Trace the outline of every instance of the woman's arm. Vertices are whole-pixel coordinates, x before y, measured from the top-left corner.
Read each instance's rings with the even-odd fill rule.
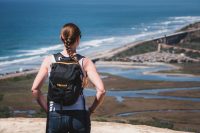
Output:
[[[43,61],[43,63],[42,63],[39,71],[34,81],[31,89],[32,93],[32,94],[39,104],[45,111],[45,112],[49,112],[48,111],[47,103],[41,91],[41,88],[45,80],[48,75],[48,68],[50,57],[46,57]]]
[[[91,106],[90,108],[89,106],[89,112],[92,113],[96,110],[99,105],[101,105],[101,103],[102,103],[106,92],[102,81],[98,73],[97,72],[96,68],[94,64],[90,59],[86,58],[83,60],[85,60],[84,63],[84,68],[87,73],[88,77],[90,80],[95,86],[97,91],[95,99],[92,105]]]

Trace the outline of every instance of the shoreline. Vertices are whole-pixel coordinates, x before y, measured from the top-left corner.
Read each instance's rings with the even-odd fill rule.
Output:
[[[17,77],[24,76],[31,74],[34,74],[38,72],[40,70],[38,69],[30,69],[32,70],[28,70],[20,72],[14,72],[0,77],[0,80],[5,80],[6,79],[13,78]]]
[[[162,39],[166,37],[170,37],[175,35],[182,34],[188,32],[193,32],[199,30],[200,30],[200,28],[197,29],[194,29],[186,31],[175,32],[166,36],[161,36],[156,38],[148,39],[140,41],[133,42],[126,44],[123,45],[117,48],[109,49],[111,50],[104,51],[104,53],[99,52],[97,53],[93,53],[89,55],[88,54],[88,58],[90,58],[94,63],[98,62],[97,63],[99,66],[101,62],[103,66],[105,64],[101,61],[107,58],[110,58],[117,54],[127,50],[128,49],[140,44],[151,41],[156,41]],[[29,74],[33,74],[38,72],[39,68],[34,68],[36,69],[26,69],[21,72],[17,71],[3,74],[0,75],[0,80],[17,77]],[[116,64],[112,62],[114,61],[108,61],[111,62],[106,64],[106,65],[111,63],[114,65],[112,66],[118,66],[119,64],[123,65],[121,64],[140,64],[144,66],[154,64],[152,65],[162,64],[169,65],[175,68],[176,69],[177,69],[181,68],[172,64],[166,63],[156,62],[152,63],[146,62],[142,63],[136,62],[137,63],[132,62],[128,62],[120,61],[120,63]],[[193,75],[191,74],[183,74],[187,76]],[[174,74],[166,73],[173,76]],[[158,74],[163,74],[161,73],[155,73]],[[175,75],[179,75],[180,74],[175,74]],[[198,23],[197,21],[196,23]],[[134,68],[133,66],[132,68]],[[165,72],[164,74],[166,74]]]
[[[134,47],[133,46],[148,42],[152,41],[156,41],[155,42],[160,40],[161,39],[165,39],[166,37],[169,38],[167,37],[172,37],[176,35],[182,34],[196,32],[194,31],[199,31],[200,29],[200,28],[196,28],[198,29],[186,30],[188,31],[182,31],[177,30],[178,32],[175,31],[174,33],[168,35],[156,37],[157,38],[145,39],[141,41],[137,41],[122,45],[121,47],[111,49],[111,50],[104,51],[104,53],[98,52],[100,53],[94,53],[87,57],[91,57],[89,58],[95,61],[98,61],[102,59],[103,58],[109,58],[113,56],[114,56],[114,55],[127,50],[130,48]],[[191,24],[199,23],[200,23],[200,22],[196,22],[194,23]],[[181,30],[183,28],[185,28],[183,27],[181,28],[179,29]]]

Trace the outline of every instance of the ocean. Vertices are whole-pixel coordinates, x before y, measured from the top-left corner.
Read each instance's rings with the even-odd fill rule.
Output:
[[[125,0],[121,1],[115,0],[103,0],[99,1],[89,0],[78,0],[74,1],[58,0],[0,0],[0,75],[7,73],[29,69],[34,69],[39,68],[41,62],[47,55],[61,51],[63,49],[63,45],[59,38],[60,29],[65,23],[72,22],[78,25],[82,32],[82,36],[78,52],[83,55],[88,56],[93,53],[100,52],[114,48],[119,47],[131,42],[140,41],[170,34],[184,26],[195,22],[200,21],[200,0],[169,0],[165,1],[157,0]]]

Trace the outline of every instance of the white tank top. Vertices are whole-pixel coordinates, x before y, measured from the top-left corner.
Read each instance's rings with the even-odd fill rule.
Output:
[[[68,106],[64,106],[63,105],[62,110],[84,110],[84,100],[83,102],[84,95],[80,95],[77,101],[72,105]],[[52,102],[54,101],[49,101],[49,109],[50,113],[52,111],[60,110],[60,104],[56,103]],[[83,58],[79,60],[79,63],[84,74],[85,75],[86,73],[83,68],[82,64],[83,62]],[[51,63],[55,63],[56,62],[54,57],[55,56],[51,55]],[[50,69],[49,67],[48,72],[48,78],[50,75],[51,67]],[[86,105],[86,110],[88,109]],[[68,57],[70,56],[66,56],[64,57]],[[61,54],[64,56],[62,53]]]

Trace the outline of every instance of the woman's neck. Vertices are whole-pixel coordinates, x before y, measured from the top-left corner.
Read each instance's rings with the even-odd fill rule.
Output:
[[[63,55],[67,55],[68,56],[69,55],[66,49],[64,48],[62,52]],[[74,53],[72,54],[76,54],[76,50],[72,52]]]

